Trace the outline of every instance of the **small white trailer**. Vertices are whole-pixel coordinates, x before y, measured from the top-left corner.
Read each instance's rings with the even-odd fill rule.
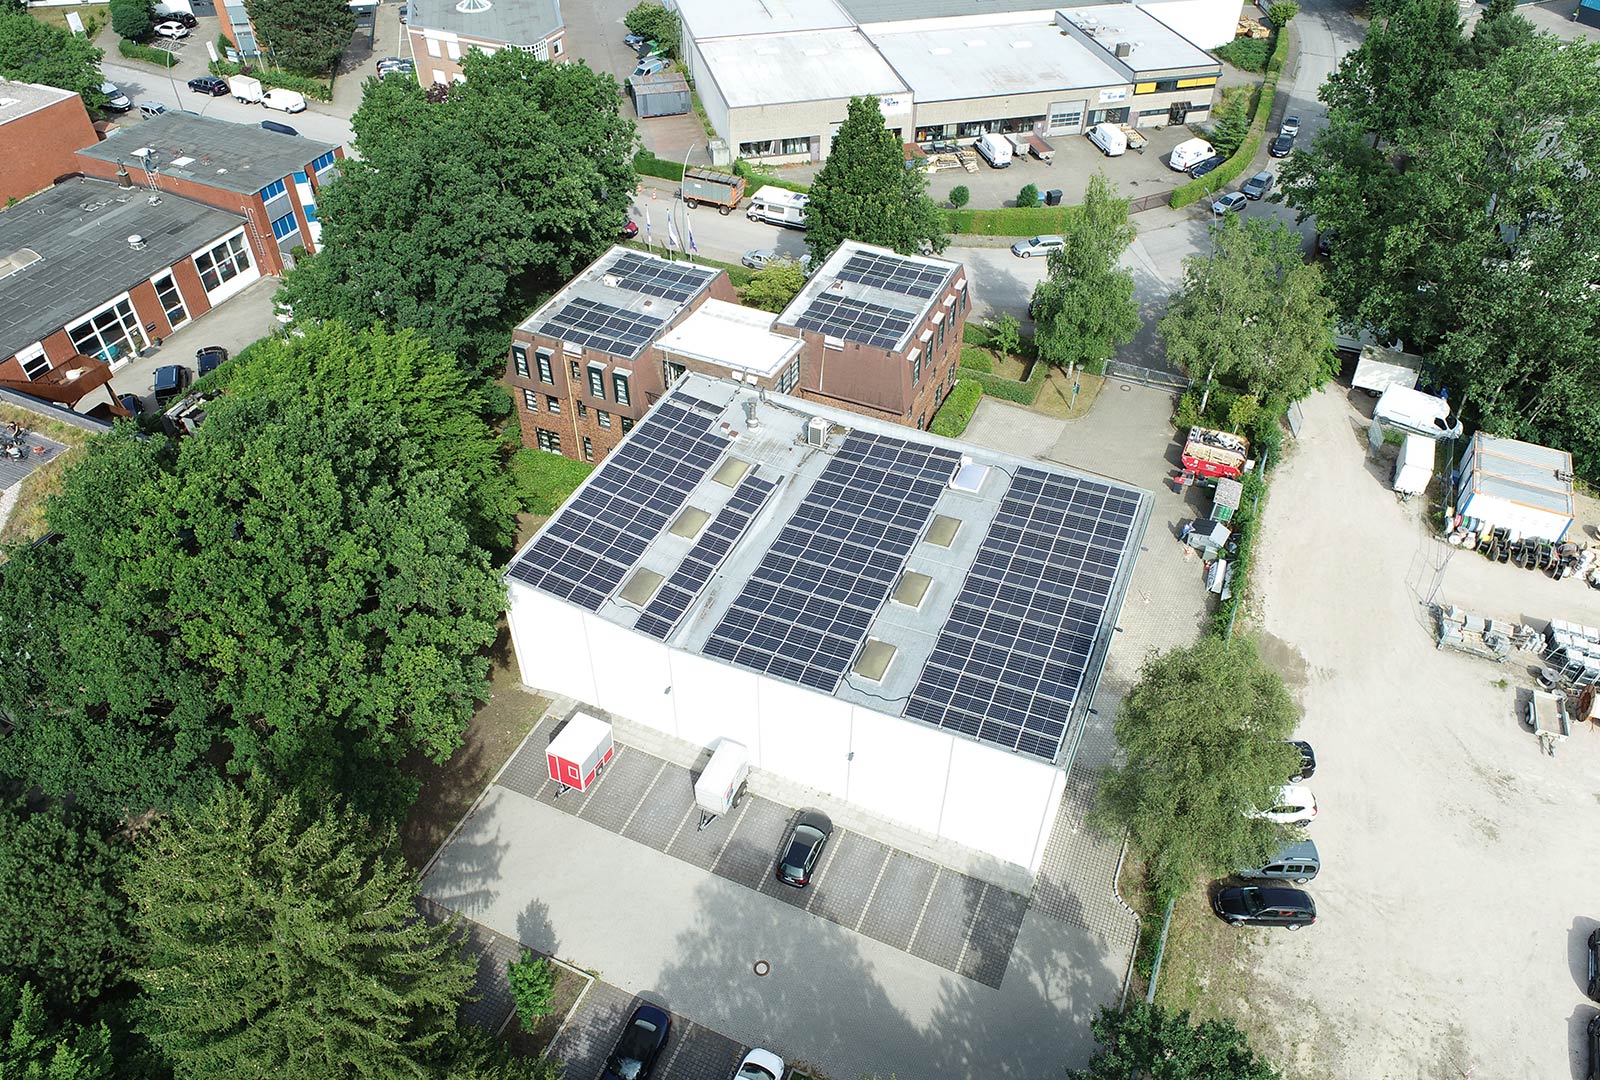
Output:
[[[1424,493],[1434,473],[1436,444],[1433,439],[1413,434],[1406,434],[1395,464],[1393,476],[1393,488],[1399,496],[1404,497]]]
[[[797,229],[805,230],[809,199],[808,195],[769,185],[761,188],[754,194],[745,214],[749,219]]]
[[[1380,395],[1392,385],[1414,390],[1418,381],[1423,358],[1416,355],[1368,344],[1363,346],[1352,381],[1352,387],[1375,397]]]
[[[264,95],[262,83],[257,78],[241,75],[236,75],[229,78],[227,82],[230,91],[236,100],[247,103],[261,103]]]
[[[703,829],[719,816],[737,806],[743,796],[749,769],[748,749],[742,744],[725,738],[720,741],[705,769],[696,781],[694,787],[696,804],[700,811],[698,829]]]

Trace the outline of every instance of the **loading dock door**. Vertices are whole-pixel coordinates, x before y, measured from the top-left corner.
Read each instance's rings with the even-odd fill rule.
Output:
[[[1083,118],[1086,105],[1086,101],[1076,101],[1052,103],[1049,110],[1047,135],[1069,135],[1078,134],[1083,131]]]

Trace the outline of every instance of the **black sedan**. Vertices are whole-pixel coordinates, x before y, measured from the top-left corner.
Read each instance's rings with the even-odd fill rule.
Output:
[[[614,1050],[607,1060],[601,1080],[648,1080],[665,1046],[670,1032],[671,1018],[666,1012],[654,1006],[646,1004],[635,1009]]]
[[[1312,777],[1316,770],[1316,759],[1313,747],[1309,742],[1301,741],[1294,741],[1290,744],[1295,746],[1299,752],[1300,756],[1298,767],[1294,773],[1288,777],[1288,782],[1292,784],[1301,782]]]
[[[1600,1002],[1600,927],[1591,932],[1587,941],[1587,977],[1586,992],[1591,999]]]
[[[804,888],[809,882],[833,828],[831,820],[819,811],[807,809],[798,813],[779,850],[776,874],[779,881],[796,888]]]
[[[213,371],[229,358],[229,353],[226,348],[219,346],[208,346],[197,350],[196,355],[198,374],[203,377]]]
[[[195,29],[198,25],[198,19],[190,12],[163,12],[159,14],[159,21],[167,21],[176,22],[189,29]]]
[[[1297,930],[1315,922],[1316,912],[1314,903],[1308,894],[1298,889],[1253,886],[1223,888],[1217,893],[1213,905],[1218,916],[1231,925],[1283,926],[1290,930]]]
[[[226,96],[230,91],[227,83],[222,78],[207,75],[190,79],[187,83],[188,88],[192,91],[213,96]]]
[[[1223,164],[1226,159],[1219,155],[1213,155],[1197,163],[1188,170],[1189,174],[1192,178],[1199,178],[1207,174]]]
[[[1285,158],[1294,150],[1295,136],[1290,134],[1279,134],[1272,142],[1269,147],[1269,155],[1275,158]]]

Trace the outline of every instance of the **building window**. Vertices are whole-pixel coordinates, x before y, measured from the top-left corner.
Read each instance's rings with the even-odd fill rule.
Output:
[[[320,173],[333,165],[336,160],[336,155],[335,151],[328,151],[314,160],[310,166],[310,171],[314,173]]]
[[[518,345],[512,345],[511,350],[515,374],[523,378],[530,378],[530,371],[526,349]]]
[[[582,378],[581,367],[577,360],[569,361],[570,376],[573,382],[581,382]]]
[[[553,373],[551,367],[551,355],[548,351],[540,349],[536,351],[536,359],[539,381],[553,386]]]
[[[171,273],[166,273],[154,279],[153,285],[170,327],[175,329],[188,322],[188,315],[180,292]]]
[[[536,438],[539,449],[556,454],[561,454],[560,437],[558,433],[542,429],[536,429]]]
[[[247,245],[242,234],[231,237],[207,251],[195,256],[194,260],[203,286],[208,293],[216,291],[223,284],[251,268],[251,264]]]
[[[913,386],[919,385],[922,362],[922,356],[919,350],[913,354],[912,360],[913,376]]]
[[[23,370],[25,375],[30,381],[39,378],[50,370],[52,366],[48,358],[41,349],[39,354],[23,362]]]
[[[260,197],[264,202],[285,194],[286,188],[284,180],[280,179],[268,185],[259,192]]]
[[[589,437],[583,437],[582,441],[584,461],[592,461],[594,460],[592,441]]]
[[[587,417],[588,411],[587,406],[581,400],[576,402],[577,415],[580,420]]]
[[[552,56],[558,56],[562,55],[563,49],[563,44],[561,39],[555,39],[550,42],[550,49]]]
[[[460,46],[457,42],[452,41],[446,43],[446,51],[448,58],[455,60],[459,60],[461,56]]]
[[[552,414],[560,415],[561,407],[560,399],[554,396],[546,395],[546,410]]]
[[[272,221],[271,226],[274,237],[280,240],[299,231],[299,225],[292,210],[290,212]]]
[[[942,351],[945,340],[945,323],[942,319],[938,324],[937,335],[936,349]]]
[[[441,56],[440,41],[429,37],[426,41],[426,48],[429,56],[437,58]]]
[[[811,137],[803,136],[742,143],[740,153],[741,157],[761,157],[809,155],[811,151]]]
[[[611,428],[611,416],[609,412],[602,410],[596,410],[596,416],[599,427],[607,429]]]
[[[524,388],[522,392],[525,406],[529,412],[538,412],[538,394],[534,391],[530,389]]]
[[[919,416],[918,425],[919,430],[926,430],[926,412],[924,412]]]
[[[603,369],[592,365],[588,370],[589,388],[591,394],[597,398],[604,400],[605,396]],[[627,403],[620,398],[621,403]]]
[[[621,433],[626,434],[633,428],[633,420],[625,416],[621,418]]]
[[[790,393],[794,390],[798,383],[800,368],[800,362],[798,357],[781,376],[777,385],[778,393]]]
[[[630,404],[628,379],[626,375],[619,373],[613,373],[614,400],[619,404],[626,405]]]
[[[145,348],[149,344],[129,298],[125,295],[66,330],[78,353],[114,364]]]
[[[1049,128],[1053,131],[1074,131],[1081,127],[1083,114],[1081,104],[1075,104],[1050,113],[1048,123]]]

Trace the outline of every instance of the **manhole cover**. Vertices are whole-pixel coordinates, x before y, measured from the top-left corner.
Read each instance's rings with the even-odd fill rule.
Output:
[[[754,973],[759,977],[765,977],[770,973],[771,967],[770,963],[765,960],[757,960],[753,966]]]

